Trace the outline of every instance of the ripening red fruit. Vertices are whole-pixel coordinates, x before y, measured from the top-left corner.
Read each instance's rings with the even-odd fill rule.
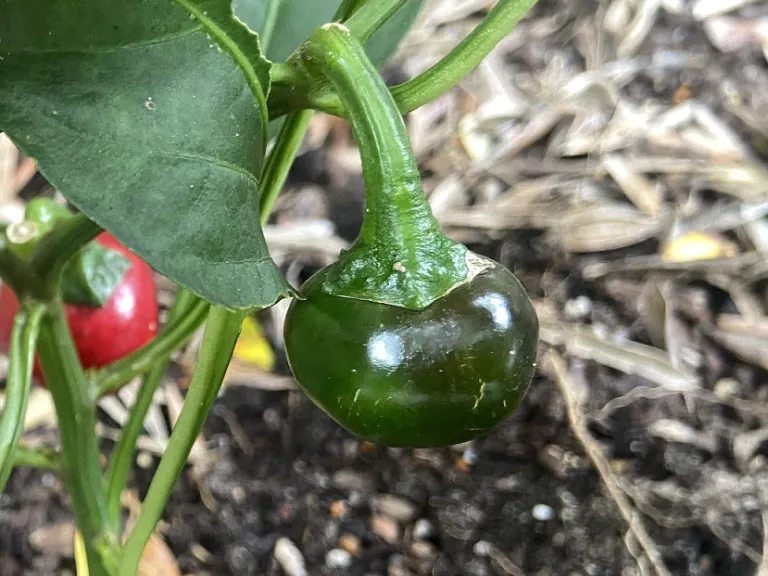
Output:
[[[105,248],[116,251],[129,261],[130,266],[104,306],[98,308],[66,303],[65,309],[71,333],[83,367],[87,369],[105,366],[130,354],[153,339],[158,330],[159,316],[156,290],[152,268],[108,233],[104,232],[95,240]],[[0,349],[7,351],[14,317],[19,307],[18,299],[7,285],[1,285],[0,290]],[[36,362],[35,375],[42,380],[39,366]]]

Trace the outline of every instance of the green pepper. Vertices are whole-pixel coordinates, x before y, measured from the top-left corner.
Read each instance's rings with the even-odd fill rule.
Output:
[[[538,338],[538,321],[532,304],[516,277],[494,261],[478,256],[442,234],[426,200],[405,127],[394,100],[357,40],[341,25],[327,25],[316,31],[290,60],[302,73],[317,76],[317,85],[333,87],[344,106],[360,149],[366,188],[366,211],[359,237],[335,262],[308,279],[289,308],[284,329],[286,351],[295,379],[308,396],[343,427],[363,438],[389,446],[427,447],[449,445],[471,440],[494,429],[519,405],[533,376]]]
[[[294,300],[286,319],[285,340],[293,373],[305,392],[336,421],[360,437],[389,446],[436,446],[461,443],[488,432],[509,416],[523,398],[534,371],[538,325],[536,314],[522,286],[506,268],[496,265],[419,311],[373,302],[330,295],[322,289],[323,270],[302,286],[303,300]]]

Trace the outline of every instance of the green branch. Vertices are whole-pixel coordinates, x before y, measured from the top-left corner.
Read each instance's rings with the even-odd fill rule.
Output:
[[[118,576],[135,576],[144,548],[161,516],[174,485],[186,462],[193,445],[218,394],[240,332],[241,324],[247,312],[232,312],[214,305],[210,310],[198,358],[198,363],[180,414],[166,449],[153,479],[134,528],[124,547]]]
[[[482,62],[482,61],[504,37],[508,35],[538,0],[500,0],[478,26],[447,55],[433,66],[415,78],[390,89],[402,114],[410,112],[437,98],[454,86]]]
[[[512,31],[521,19],[538,0],[500,0],[476,28],[440,61],[424,72],[411,80],[390,89],[401,114],[406,114],[436,99],[454,86],[479,65],[482,61],[501,40]],[[273,65],[271,71],[272,87],[269,101],[270,115],[273,119],[296,110],[311,109],[341,117],[347,117],[346,109],[329,85],[320,84],[303,74],[289,63]],[[353,19],[364,10],[360,8],[346,24],[354,24]],[[359,30],[352,32],[358,39],[361,35]]]
[[[367,40],[379,29],[399,10],[405,5],[408,0],[377,0],[365,2],[362,6],[352,6],[352,15],[344,22],[350,33],[363,43]]]
[[[302,142],[312,116],[313,111],[302,111],[290,115],[286,118],[281,127],[272,150],[263,167],[261,179],[262,186],[259,206],[261,225],[264,226],[268,220],[274,204],[286,180],[291,166]]]
[[[40,282],[35,276],[27,263],[22,260],[8,247],[8,241],[3,230],[0,234],[0,280],[8,285],[18,297],[26,292],[35,295],[42,291],[40,288]]]
[[[262,52],[266,55],[270,47],[273,34],[283,0],[270,0],[267,4],[264,22],[261,33],[259,36]]]
[[[208,303],[195,297],[196,302],[190,306],[185,314],[173,318],[159,334],[149,343],[127,356],[106,367],[91,377],[98,397],[105,395],[118,389],[133,378],[146,372],[158,362],[163,362],[176,350],[189,340],[204,321],[209,307]]]
[[[18,466],[51,470],[57,472],[62,471],[62,464],[60,456],[56,451],[48,448],[32,448],[21,445],[17,445],[13,453],[14,466]]]
[[[106,475],[107,487],[107,499],[110,518],[117,527],[120,517],[120,498],[126,484],[136,450],[137,440],[143,428],[145,419],[152,402],[155,393],[161,382],[170,362],[171,357],[167,356],[163,359],[157,360],[144,378],[140,390],[132,407],[128,421],[122,429],[122,435],[112,453]],[[167,327],[170,328],[180,320],[189,316],[200,302],[198,298],[185,289],[180,288],[170,312]],[[167,329],[161,331],[160,339]]]
[[[0,419],[0,493],[4,489],[14,465],[14,454],[23,430],[25,415],[32,383],[35,350],[41,323],[46,307],[40,303],[29,307],[23,306],[16,315],[12,330],[9,351],[9,369],[6,386],[5,401]]]
[[[41,324],[37,348],[47,385],[52,395],[57,415],[67,485],[76,517],[77,525],[83,535],[91,576],[106,576],[117,559],[118,540],[116,533],[109,532],[105,492],[102,480],[98,437],[95,432],[96,422],[96,404],[81,366],[69,329],[63,305],[59,298],[47,303],[47,312]]]

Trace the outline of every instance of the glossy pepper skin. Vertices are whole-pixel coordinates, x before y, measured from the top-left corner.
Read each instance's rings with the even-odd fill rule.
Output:
[[[71,304],[65,304],[66,315],[76,348],[84,368],[98,368],[111,363],[133,352],[153,339],[158,330],[159,316],[157,297],[152,268],[108,233],[104,232],[95,240],[104,247],[119,253],[129,260],[130,266],[104,306],[98,308]],[[7,351],[14,317],[19,307],[18,299],[7,285],[0,286],[0,348]],[[40,372],[37,366],[36,374],[40,379]]]
[[[323,269],[302,286],[303,300],[294,299],[285,320],[285,341],[289,361],[299,386],[342,427],[363,438],[386,446],[433,447],[462,443],[490,432],[515,410],[526,392],[534,372],[539,322],[531,302],[516,277],[495,262],[490,269],[445,295],[421,311],[326,294],[322,289]]]

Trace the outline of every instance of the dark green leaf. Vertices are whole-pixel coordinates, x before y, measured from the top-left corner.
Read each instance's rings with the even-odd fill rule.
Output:
[[[424,4],[424,0],[410,0],[399,10],[365,43],[366,52],[373,63],[379,65],[384,64],[397,49],[404,36],[412,26]]]
[[[269,70],[270,64],[263,56],[260,48],[258,36],[234,15],[231,0],[174,0],[202,24],[205,29],[218,43],[221,48],[228,52],[238,65],[245,76],[257,102],[262,109],[266,107],[265,93],[269,83]]]
[[[278,2],[275,22],[270,37],[269,45],[263,47],[267,57],[274,62],[283,61],[318,27],[332,19],[342,0],[233,0],[234,12],[253,30],[259,33],[263,32],[269,2]],[[378,65],[383,64],[392,54],[413,23],[425,0],[409,0],[393,17],[390,21],[368,40],[365,46],[371,60]]]
[[[108,249],[95,242],[91,242],[84,248],[66,266],[63,274],[61,291],[63,300],[68,303],[94,307],[100,307],[106,304],[117,286],[121,283],[130,265],[129,260],[117,252]]]
[[[258,219],[258,179],[265,150],[266,110],[259,106],[244,75],[229,54],[222,53],[197,20],[175,3],[131,0],[0,0],[0,125],[25,153],[38,159],[41,171],[72,203],[162,273],[210,301],[235,309],[271,305],[289,290],[287,284],[269,256]],[[267,82],[264,67],[258,74],[263,89]]]

